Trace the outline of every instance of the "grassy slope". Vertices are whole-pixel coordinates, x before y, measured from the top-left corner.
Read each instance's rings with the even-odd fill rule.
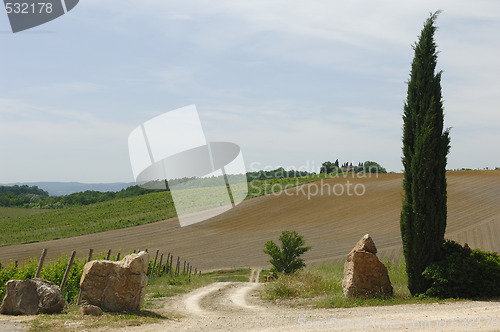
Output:
[[[120,199],[78,207],[56,210],[48,210],[13,208],[0,208],[0,226],[2,230],[0,234],[0,246],[37,242],[64,238],[145,224],[174,217],[176,213],[170,192],[160,192],[135,197]],[[256,197],[300,184],[317,180],[325,176],[317,177],[312,177],[277,179],[250,182],[248,198]],[[195,190],[207,190],[205,188]]]
[[[114,200],[80,207],[57,210],[49,210],[45,212],[17,217],[0,219],[2,231],[0,235],[0,245],[5,245],[35,242],[99,232],[107,230],[128,227],[170,218],[176,216],[172,200],[168,191],[129,198]]]

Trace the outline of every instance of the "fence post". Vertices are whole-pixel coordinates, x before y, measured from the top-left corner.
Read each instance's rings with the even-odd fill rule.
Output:
[[[109,260],[111,255],[111,249],[109,249],[107,255],[106,260]]]
[[[186,261],[184,261],[183,270],[183,274],[185,277],[186,271]]]
[[[179,276],[180,264],[180,258],[178,255],[177,261],[175,275],[177,277]]]
[[[88,257],[87,262],[90,262],[92,258],[93,250],[94,249],[89,249],[89,253]],[[79,290],[78,300],[77,301],[77,305],[79,305],[81,301],[81,287]]]
[[[172,277],[172,268],[173,258],[173,254],[170,258],[169,273],[170,277]]]
[[[189,280],[190,280],[192,268],[192,266],[189,266]]]
[[[44,248],[41,255],[37,269],[37,270],[34,277],[37,278],[39,278],[44,261],[47,251],[48,250]]]
[[[159,253],[159,250],[157,250],[156,253],[153,264],[153,266],[152,266],[149,278],[151,279],[153,275],[154,270],[156,265],[157,258]]]
[[[63,291],[65,286],[69,275],[70,270],[74,260],[76,253],[76,251],[72,251],[72,254],[66,270],[60,287],[61,291],[62,293]]]
[[[160,260],[158,266],[157,273],[157,277],[161,276],[160,275],[160,270],[163,258],[163,252],[160,257]]]
[[[170,251],[167,256],[165,267],[165,272],[168,272],[168,267],[170,256]]]
[[[117,255],[116,261],[119,261],[120,257],[120,251]]]

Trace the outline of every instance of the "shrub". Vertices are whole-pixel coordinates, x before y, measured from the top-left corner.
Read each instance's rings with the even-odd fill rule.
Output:
[[[265,248],[263,251],[271,256],[271,260],[268,261],[273,265],[272,272],[277,273],[291,274],[305,267],[305,261],[298,257],[312,248],[303,246],[305,243],[302,236],[294,231],[283,231],[279,239],[283,248],[279,248],[273,241],[269,241],[265,244]]]
[[[431,287],[427,290],[426,295],[442,298],[460,298],[499,297],[500,295],[500,266],[500,256],[496,253],[487,252],[479,250],[472,250],[467,246],[463,247],[459,244],[453,241],[448,240],[443,244],[442,251],[442,257],[439,261],[428,266],[423,273],[424,278],[431,282]]]

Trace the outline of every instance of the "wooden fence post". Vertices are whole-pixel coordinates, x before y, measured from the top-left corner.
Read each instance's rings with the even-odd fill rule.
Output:
[[[153,275],[154,270],[156,265],[157,258],[159,253],[159,250],[157,250],[156,253],[153,264],[153,266],[152,266],[149,278],[151,279]]]
[[[179,277],[180,263],[180,258],[178,255],[177,261],[175,275],[177,277]]]
[[[116,261],[119,261],[120,257],[120,252],[118,252],[116,259]]]
[[[173,254],[170,259],[169,272],[170,277],[172,277],[172,268],[173,258]]]
[[[90,262],[92,258],[93,253],[93,249],[89,249],[89,253],[88,257],[87,262]],[[77,303],[77,305],[79,305],[81,301],[81,289],[80,287]]]
[[[61,284],[60,289],[62,293],[63,291],[65,286],[69,275],[70,270],[74,260],[76,253],[76,251],[72,251],[72,254],[70,259]]]
[[[107,255],[106,260],[109,260],[111,255],[111,249],[109,249]]]
[[[184,261],[183,270],[183,274],[185,277],[186,273],[186,261]]]
[[[42,251],[42,252],[38,265],[37,270],[34,277],[37,278],[39,278],[44,261],[47,251],[48,250],[44,248]]]
[[[165,272],[168,272],[168,267],[170,256],[170,251],[167,256],[167,258],[165,266]]]
[[[160,269],[162,264],[163,256],[163,252],[160,257],[160,260],[158,266],[157,273],[157,277],[161,276],[160,275]]]

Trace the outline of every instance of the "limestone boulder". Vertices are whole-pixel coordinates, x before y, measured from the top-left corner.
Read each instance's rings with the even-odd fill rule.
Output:
[[[393,295],[393,288],[391,284],[386,266],[380,261],[376,255],[377,251],[376,247],[370,236],[367,233],[355,246],[348,255],[344,267],[344,273],[342,285],[344,297],[348,298],[357,297],[388,297]]]
[[[116,312],[129,311],[138,311],[144,299],[147,282],[148,255],[145,251],[138,254],[132,254],[124,257],[122,261],[116,262],[101,260],[88,262],[84,267],[83,273],[80,282],[82,296],[88,304],[100,307],[104,311]]]
[[[0,307],[0,314],[6,314],[17,315],[21,314],[28,315],[33,315],[41,313],[56,313],[61,312],[64,308],[66,303],[59,287],[52,282],[39,278],[22,280],[9,280],[6,284],[6,294]]]

